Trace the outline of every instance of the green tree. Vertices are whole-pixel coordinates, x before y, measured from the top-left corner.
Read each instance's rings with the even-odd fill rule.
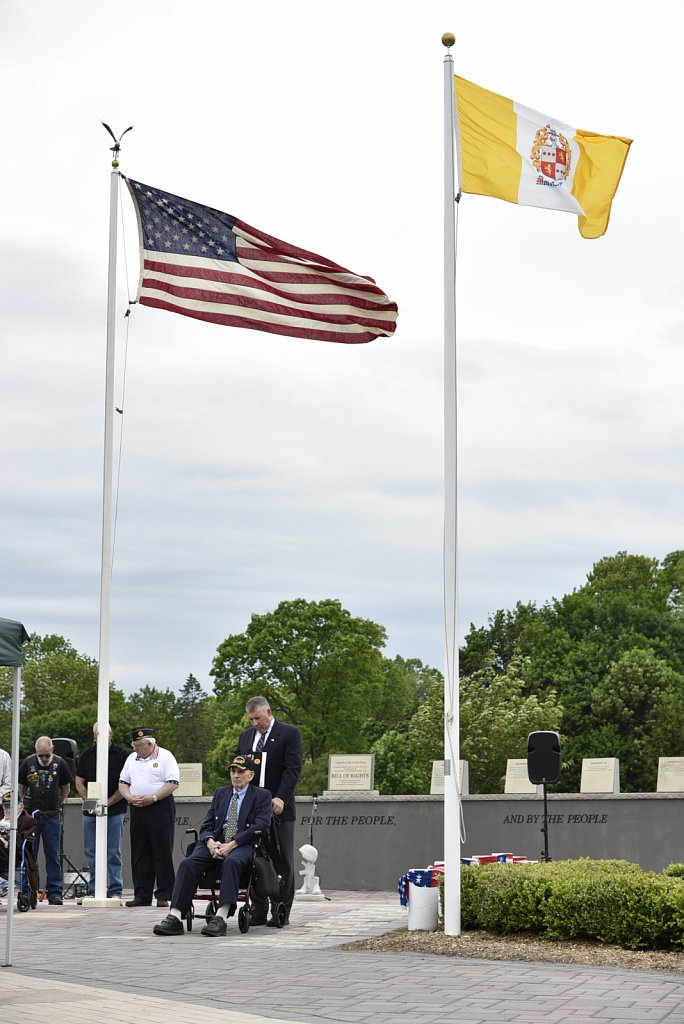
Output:
[[[492,663],[489,668],[462,678],[460,686],[460,757],[469,762],[470,793],[503,793],[507,759],[526,757],[528,734],[540,730],[556,730],[560,727],[562,710],[552,689],[543,698],[533,694],[524,696],[526,659],[513,657],[503,672],[496,672]]]
[[[433,760],[441,760],[444,756],[444,685],[441,673],[414,661],[416,692],[415,710],[404,728],[400,723],[380,737],[373,746],[376,768],[376,785],[381,793],[407,795],[429,793]]]
[[[650,652],[664,671],[666,667],[678,676],[684,675],[684,551],[671,552],[661,563],[654,559],[624,552],[597,561],[583,586],[540,607],[518,604],[512,612],[497,612],[485,628],[469,630],[461,661],[465,672],[477,671],[489,660],[497,672],[504,672],[515,657],[525,657],[522,673],[525,694],[536,694],[542,699],[550,689],[556,690],[564,709],[561,728],[564,738],[562,787],[572,791],[579,787],[581,759],[586,756],[614,756],[618,747],[626,752],[632,739],[648,744],[647,734],[638,738],[624,714],[612,721],[603,703],[606,687],[621,684],[615,674],[628,652]],[[655,709],[642,729],[650,730],[651,760],[656,763],[658,752],[654,745],[660,728]],[[624,789],[638,789],[647,779],[630,771],[625,773]],[[673,700],[666,687],[662,700]],[[597,702],[596,693],[604,695]]]
[[[684,750],[684,676],[676,672],[651,650],[638,648],[626,652],[612,665],[595,690],[592,701],[595,719],[600,723],[582,747],[578,737],[574,743],[578,756],[597,756],[603,750],[620,759],[621,788],[645,792],[655,791],[657,777],[657,754],[666,755],[671,746],[678,751]]]
[[[328,753],[356,753],[365,723],[377,713],[385,690],[386,676],[381,650],[387,640],[383,627],[369,620],[352,617],[337,600],[329,599],[316,602],[297,599],[281,602],[273,612],[253,616],[244,633],[229,636],[219,647],[211,672],[215,680],[214,693],[229,723],[243,720],[245,702],[251,696],[262,694],[270,701],[274,714],[300,728],[306,762],[300,786],[325,784]]]
[[[98,665],[96,660],[79,653],[66,638],[56,635],[40,636],[34,633],[24,647],[24,665],[22,669],[22,683],[20,753],[22,758],[33,751],[36,738],[41,735],[75,739],[79,751],[92,743],[92,725],[97,720]],[[0,669],[0,703],[3,713],[0,717],[0,745],[7,749],[11,746],[12,694],[11,685],[11,669]],[[110,683],[110,718],[113,728],[125,722],[123,693]]]
[[[383,658],[382,664],[384,677],[379,702],[372,716],[367,719],[363,728],[364,739],[369,747],[389,731],[406,732],[413,715],[422,702],[428,699],[435,684],[441,688],[443,682],[441,673],[437,670],[425,665],[417,658],[405,659],[397,655],[394,659]]]
[[[513,611],[498,610],[489,618],[487,626],[477,628],[471,623],[463,647],[460,652],[459,665],[460,674],[466,676],[484,670],[490,671],[492,667],[498,671],[503,671],[522,646],[527,646],[531,638],[530,634],[539,633],[540,620],[543,616],[534,603],[525,603],[518,602]]]
[[[215,698],[203,691],[196,677],[190,673],[175,702],[176,736],[176,748],[174,752],[180,762],[205,762],[213,744],[214,725],[212,712]]]
[[[217,741],[207,755],[205,763],[206,773],[206,791],[211,792],[219,786],[227,784],[230,780],[229,764],[235,752],[242,726],[239,722],[224,730]]]
[[[382,795],[409,795],[427,792],[422,778],[417,777],[416,766],[418,757],[435,759],[440,760],[443,744],[436,754],[432,751],[418,750],[414,741],[407,731],[391,729],[378,738],[373,745],[372,752],[375,756],[375,786]]]
[[[684,625],[684,550],[678,550],[667,555],[662,561],[662,570],[669,590],[668,597],[668,603],[673,612],[675,623]]]
[[[126,708],[131,728],[138,726],[151,727],[155,732],[155,737],[160,745],[175,754],[178,747],[177,726],[177,698],[171,689],[167,688],[163,690],[150,686],[146,686],[127,697]]]
[[[460,758],[469,761],[470,792],[475,793],[503,792],[507,758],[525,757],[529,732],[542,729],[557,730],[562,713],[553,690],[541,697],[524,694],[524,659],[514,657],[503,672],[496,671],[494,654],[488,665],[460,680],[458,703],[460,730]],[[429,792],[433,760],[444,758],[444,687],[440,674],[435,672],[430,687],[411,718],[406,731],[390,730],[377,740],[373,748],[376,758],[376,782],[381,793],[417,794]]]

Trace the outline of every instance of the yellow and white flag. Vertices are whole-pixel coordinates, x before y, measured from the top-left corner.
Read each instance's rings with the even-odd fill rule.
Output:
[[[462,191],[499,198],[513,203],[569,212],[577,214],[580,234],[586,238],[599,238],[607,229],[612,201],[617,189],[632,140],[615,136],[605,136],[581,130],[483,88],[455,75],[456,125]]]

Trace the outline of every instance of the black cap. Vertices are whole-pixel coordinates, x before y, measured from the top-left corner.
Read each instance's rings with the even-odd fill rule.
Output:
[[[251,754],[237,754],[230,760],[229,768],[237,768],[241,770],[247,770],[257,772],[261,766],[262,756],[260,752],[255,752]]]
[[[133,729],[131,733],[132,741],[143,739],[147,737],[154,737],[154,730],[148,727],[139,727]]]

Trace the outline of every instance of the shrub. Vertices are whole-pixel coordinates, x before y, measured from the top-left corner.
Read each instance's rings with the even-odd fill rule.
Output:
[[[672,865],[661,874],[643,871],[639,865],[617,860],[599,861],[584,859],[525,865],[493,864],[461,868],[461,925],[465,930],[485,929],[505,934],[516,932],[533,932],[552,940],[589,939],[633,949],[661,949],[684,950],[684,865]]]

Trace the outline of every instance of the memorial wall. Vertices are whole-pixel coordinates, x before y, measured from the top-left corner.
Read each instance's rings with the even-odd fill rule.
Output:
[[[361,793],[319,796],[315,818],[311,822],[312,798],[297,796],[297,848],[309,841],[309,831],[313,827],[313,843],[320,851],[316,867],[322,889],[394,890],[398,877],[409,868],[422,867],[443,858],[443,796],[377,796]],[[554,860],[581,857],[625,859],[639,863],[645,869],[660,871],[670,863],[684,861],[684,793],[628,794],[580,794],[555,794],[548,797],[550,857]],[[535,793],[463,796],[463,811],[466,837],[461,851],[465,856],[503,851],[537,860],[543,847],[542,823],[543,799]],[[209,796],[176,799],[176,864],[190,839],[184,830],[200,825],[210,801]],[[77,867],[83,866],[81,800],[70,798],[65,808],[65,853]],[[124,884],[131,889],[128,821],[124,833]]]

